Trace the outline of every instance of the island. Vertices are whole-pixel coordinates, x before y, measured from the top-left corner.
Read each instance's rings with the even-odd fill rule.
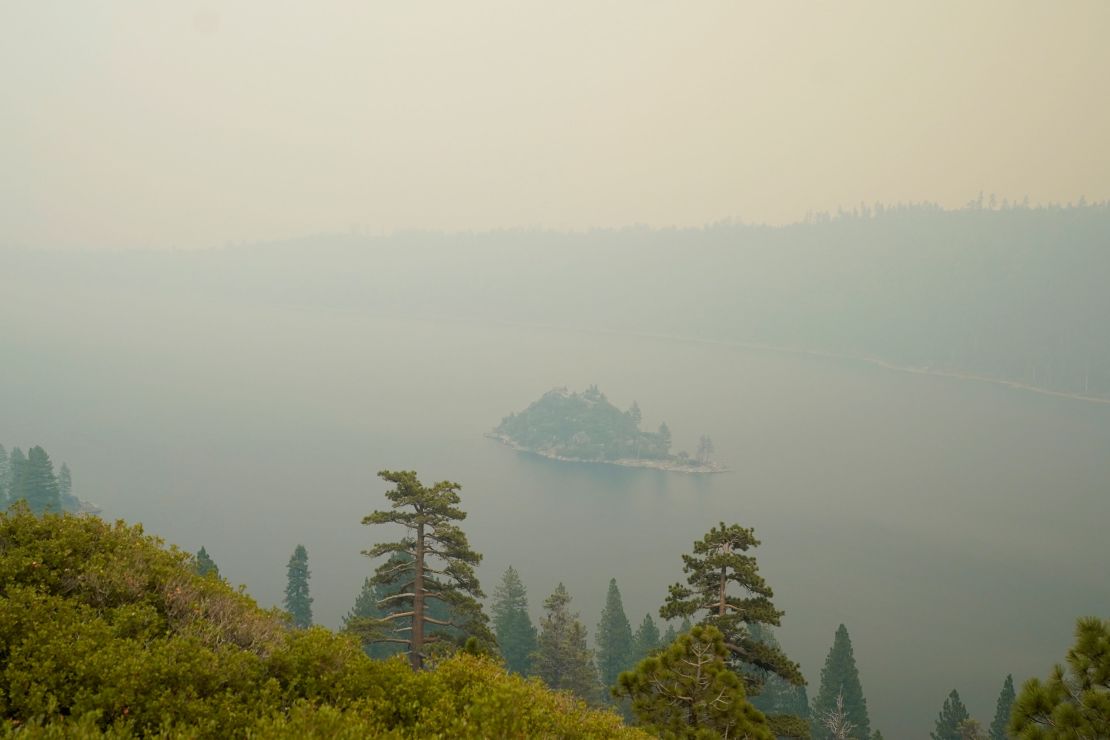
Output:
[[[599,463],[698,474],[726,472],[725,468],[711,459],[714,451],[712,440],[704,434],[700,439],[696,455],[692,456],[686,452],[671,454],[671,432],[664,421],[654,433],[640,430],[641,412],[635,401],[627,411],[622,411],[611,403],[595,384],[582,393],[572,392],[564,387],[549,391],[523,411],[508,415],[488,436],[516,449],[560,461]]]

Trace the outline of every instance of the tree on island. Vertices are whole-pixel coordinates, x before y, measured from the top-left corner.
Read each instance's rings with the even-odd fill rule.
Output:
[[[710,458],[715,451],[715,448],[712,439],[707,435],[702,435],[699,440],[697,451],[697,461],[702,464],[706,464],[710,462]]]
[[[205,547],[202,546],[195,556],[194,571],[201,576],[207,576],[211,573],[217,580],[220,576],[218,566],[206,551]]]
[[[564,585],[560,582],[556,589],[544,602],[546,613],[542,620],[536,650],[532,657],[532,667],[534,674],[542,679],[550,688],[569,691],[588,702],[595,703],[600,702],[601,694],[593,652],[586,647],[587,632],[577,613],[571,613],[569,606],[571,598]]]
[[[721,633],[713,626],[697,626],[658,653],[643,660],[632,670],[621,674],[612,692],[615,697],[630,699],[633,713],[643,728],[660,737],[687,738],[736,737],[756,740],[773,740],[774,736],[763,715],[746,700],[742,680],[728,668],[726,661],[730,652]]]
[[[292,617],[293,623],[297,628],[306,628],[312,625],[312,614],[311,605],[313,601],[310,595],[308,582],[311,575],[308,566],[308,557],[307,552],[303,545],[298,543],[289,561],[287,568],[287,584],[284,603],[286,609]]]
[[[526,589],[517,571],[510,565],[503,576],[502,581],[494,591],[494,601],[491,609],[493,626],[497,641],[508,670],[523,675],[528,675],[531,670],[531,655],[536,650],[537,632],[529,616]]]
[[[962,702],[957,690],[953,689],[945,700],[941,711],[935,723],[935,728],[930,734],[931,740],[963,740],[963,725],[970,717],[965,706]]]
[[[615,579],[610,579],[606,601],[596,633],[597,659],[600,679],[603,686],[607,688],[614,685],[619,675],[633,665],[633,637],[631,627],[623,608],[620,592]]]
[[[409,532],[399,541],[378,544],[363,552],[372,559],[387,554],[405,554],[409,558],[388,560],[378,568],[370,582],[397,589],[377,605],[387,613],[382,618],[359,623],[356,628],[366,642],[391,642],[406,646],[411,666],[417,670],[423,667],[427,646],[443,640],[443,635],[427,634],[428,625],[451,626],[490,644],[495,642],[478,599],[484,596],[474,571],[481,558],[480,554],[471,550],[466,535],[454,522],[464,520],[467,514],[458,508],[460,484],[444,480],[429,487],[422,485],[414,471],[383,471],[378,476],[396,486],[384,494],[392,503],[392,511],[373,511],[363,519],[363,524],[399,524]],[[450,619],[438,619],[429,613],[429,600],[438,601],[451,609]],[[407,626],[390,629],[394,621],[408,619]]]
[[[870,733],[870,724],[865,698],[863,694],[849,634],[842,623],[838,628],[821,673],[820,688],[814,700],[812,734],[813,740],[824,740],[832,737],[822,720],[840,702],[847,718],[860,736],[867,737]]]

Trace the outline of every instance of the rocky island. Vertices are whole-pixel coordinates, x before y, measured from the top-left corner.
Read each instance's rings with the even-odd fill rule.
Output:
[[[708,436],[702,436],[695,457],[685,452],[671,454],[671,432],[664,421],[654,433],[640,430],[641,412],[635,401],[626,412],[616,408],[594,384],[580,394],[564,388],[556,388],[546,393],[522,412],[510,414],[488,435],[516,449],[563,461],[600,463],[690,473],[718,473],[727,470],[712,460],[713,444]]]

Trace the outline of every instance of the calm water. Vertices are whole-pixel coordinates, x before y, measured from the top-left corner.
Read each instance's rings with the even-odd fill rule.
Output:
[[[925,738],[948,690],[958,688],[975,717],[989,724],[1003,676],[1043,675],[1065,652],[1077,614],[1109,614],[1110,406],[1093,406],[964,381],[900,374],[859,363],[675,341],[456,322],[409,321],[295,309],[162,306],[124,314],[89,303],[79,313],[24,296],[28,313],[0,318],[5,340],[0,388],[0,440],[5,446],[41,444],[72,468],[79,494],[189,550],[206,545],[226,576],[268,606],[282,600],[287,559],[297,542],[308,547],[317,621],[337,627],[372,566],[358,551],[387,536],[359,525],[360,516],[383,504],[377,470],[415,468],[427,482],[447,478],[461,482],[468,535],[485,558],[480,574],[488,592],[509,563],[524,575],[534,612],[560,579],[565,582],[591,631],[597,622],[609,577],[617,577],[632,624],[657,610],[693,541],[721,520],[754,527],[763,544],[755,553],[785,615],[779,638],[815,684],[838,623],[850,630],[874,726],[890,737]],[[549,461],[509,450],[481,435],[557,384],[579,389],[596,382],[620,408],[638,400],[648,428],[667,420],[678,448],[694,449],[698,435],[709,433],[732,473],[705,477]]]

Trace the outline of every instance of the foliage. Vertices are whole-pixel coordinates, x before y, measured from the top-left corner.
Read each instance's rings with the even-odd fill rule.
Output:
[[[962,740],[962,726],[970,717],[957,691],[953,689],[948,696],[936,721],[934,731],[930,733],[931,740]]]
[[[284,602],[285,607],[291,616],[295,627],[306,628],[312,624],[312,616],[311,605],[313,601],[309,593],[309,582],[310,575],[307,552],[303,545],[298,544],[291,557],[287,567],[287,584]]]
[[[673,584],[660,614],[665,619],[680,617],[691,618],[705,611],[699,623],[716,627],[724,636],[734,667],[742,670],[749,686],[758,690],[760,677],[752,668],[775,673],[794,685],[803,685],[805,681],[797,664],[789,660],[778,646],[759,641],[751,632],[752,625],[780,625],[782,613],[776,609],[771,601],[773,593],[760,574],[754,557],[744,553],[759,544],[752,531],[735,524],[727,526],[722,522],[694,544],[693,555],[682,554],[688,585]],[[729,586],[737,586],[741,592],[739,596],[729,593]]]
[[[42,447],[37,445],[29,449],[25,459],[17,458],[13,465],[11,486],[9,491],[10,501],[25,500],[33,513],[56,512],[61,511],[61,502],[57,480],[50,457]]]
[[[640,418],[639,406],[635,404],[626,413],[617,409],[596,386],[590,386],[584,393],[574,393],[565,388],[554,389],[546,393],[522,412],[505,417],[493,433],[523,448],[556,456],[586,460],[649,459],[669,460],[670,434],[664,425],[658,434],[639,430]]]
[[[571,613],[569,607],[571,598],[564,585],[560,582],[555,591],[544,602],[546,613],[542,620],[536,650],[532,657],[532,670],[552,689],[569,691],[584,700],[595,704],[602,698],[593,653],[586,646],[586,629],[582,624],[577,613]]]
[[[509,566],[494,593],[494,602],[491,610],[495,634],[502,655],[509,670],[527,676],[531,671],[531,654],[536,650],[537,632],[529,616],[526,589],[517,572],[513,567]]]
[[[196,575],[191,557],[144,534],[141,527],[106,523],[94,516],[34,516],[25,504],[0,517],[0,728],[31,738],[162,736],[188,738],[257,737],[273,738],[437,737],[644,737],[638,731],[623,727],[615,713],[593,711],[568,696],[549,692],[537,681],[510,675],[488,658],[462,653],[441,661],[433,671],[412,672],[401,658],[377,662],[366,657],[352,638],[317,627],[290,631],[277,611],[266,611],[219,579]]]
[[[697,626],[663,650],[645,659],[631,671],[622,673],[612,694],[631,699],[633,713],[644,728],[661,738],[697,738],[742,737],[770,740],[774,737],[762,714],[745,700],[743,682],[725,665],[729,653],[721,633],[713,626]]]
[[[1057,664],[1046,682],[1033,678],[1025,683],[1013,706],[1009,730],[1012,735],[1023,740],[1034,740],[1062,738],[1110,738],[1110,621],[1088,616],[1077,621],[1075,642],[1066,655],[1067,668]]]
[[[389,559],[378,568],[370,582],[391,589],[392,593],[377,604],[386,614],[379,619],[364,620],[348,625],[369,642],[383,641],[406,645],[413,668],[421,668],[427,655],[426,646],[444,641],[444,636],[425,632],[428,625],[455,626],[464,636],[474,636],[490,645],[496,643],[478,599],[484,596],[473,568],[483,556],[471,550],[465,533],[452,522],[464,520],[467,514],[458,508],[460,484],[442,480],[429,488],[421,484],[414,471],[381,471],[378,475],[396,486],[385,494],[392,503],[392,511],[373,511],[363,519],[363,524],[398,524],[408,529],[408,535],[399,541],[378,544],[363,553],[374,559],[386,554],[409,556]],[[440,619],[431,615],[427,607],[429,598],[450,608],[450,619]]]
[[[1009,736],[1007,730],[1015,698],[1015,693],[1012,675],[1007,675],[997,701],[995,716],[989,728],[989,740],[1008,740]]]
[[[595,641],[597,646],[597,663],[601,682],[604,687],[614,686],[619,675],[633,665],[633,637],[631,627],[624,611],[620,592],[615,579],[610,579],[606,600],[597,629]]]
[[[751,666],[747,671],[756,678],[755,683],[760,687],[757,694],[749,694],[749,699],[754,706],[765,714],[769,725],[778,738],[809,738],[811,734],[809,702],[805,686],[791,683],[775,673]],[[779,643],[771,627],[756,623],[748,626],[751,636],[756,640],[780,650]]]
[[[860,737],[869,737],[870,725],[867,707],[854,657],[851,641],[846,627],[842,624],[838,628],[821,673],[820,689],[814,700],[812,730],[812,736],[817,740],[833,737],[823,723],[823,719],[840,701],[844,714]]]

